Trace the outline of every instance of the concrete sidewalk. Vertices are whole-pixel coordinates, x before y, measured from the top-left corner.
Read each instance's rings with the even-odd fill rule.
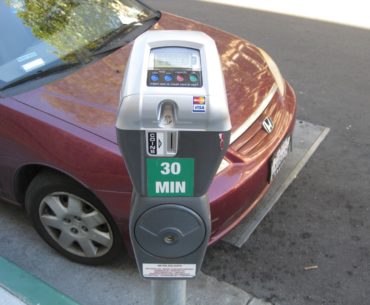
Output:
[[[4,305],[28,305],[25,303],[20,299],[16,296],[5,290],[5,288],[0,287],[0,298],[2,301]]]

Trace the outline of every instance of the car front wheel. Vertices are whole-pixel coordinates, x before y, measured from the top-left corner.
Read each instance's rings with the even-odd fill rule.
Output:
[[[65,256],[70,259],[77,262],[87,264],[99,264],[107,262],[115,258],[118,254],[120,250],[120,236],[115,224],[110,216],[100,202],[91,193],[71,179],[61,175],[50,172],[44,172],[35,177],[31,183],[26,193],[26,208],[37,231],[42,238],[51,246]]]

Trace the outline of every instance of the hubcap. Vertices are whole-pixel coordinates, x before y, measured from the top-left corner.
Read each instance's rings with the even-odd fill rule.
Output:
[[[39,214],[41,222],[48,233],[63,249],[77,256],[93,258],[94,257],[99,257],[107,253],[111,248],[113,244],[113,235],[112,230],[105,216],[101,213],[92,205],[86,201],[72,194],[61,192],[50,194],[43,199],[40,205]]]

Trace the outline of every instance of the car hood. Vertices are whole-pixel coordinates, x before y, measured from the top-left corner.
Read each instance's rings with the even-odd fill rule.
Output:
[[[72,124],[89,131],[110,141],[116,143],[115,121],[124,69],[132,47],[131,43],[100,60],[77,71],[64,78],[23,94],[17,95],[15,99]],[[221,59],[227,92],[233,130],[239,127],[256,109],[269,91],[274,81],[268,68],[257,47],[246,41],[233,35],[194,21],[166,13],[163,13],[159,22],[155,25],[153,29],[190,30],[204,31],[216,41]]]

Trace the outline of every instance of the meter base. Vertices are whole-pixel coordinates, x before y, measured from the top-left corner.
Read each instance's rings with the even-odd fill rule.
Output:
[[[210,236],[211,226],[209,215],[209,205],[207,196],[197,197],[143,197],[134,191],[132,199],[132,209],[130,219],[130,235],[138,267],[141,274],[144,278],[153,279],[186,279],[195,277],[199,270],[202,263]]]

